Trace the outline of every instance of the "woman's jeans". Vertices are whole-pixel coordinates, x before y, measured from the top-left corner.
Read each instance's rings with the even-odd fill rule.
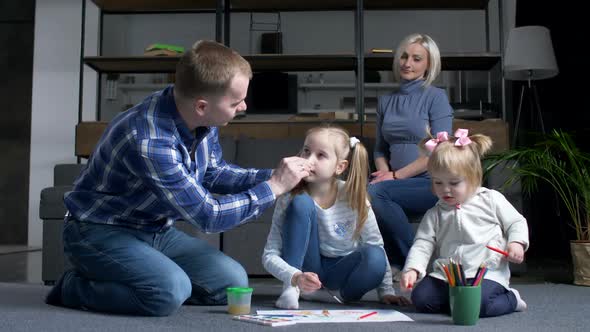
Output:
[[[403,268],[407,256],[414,239],[414,230],[408,219],[408,215],[423,215],[426,211],[434,206],[437,201],[437,197],[431,192],[431,182],[430,178],[415,177],[417,178],[389,180],[379,182],[369,186],[368,191],[373,210],[376,216],[377,222],[384,240],[386,253],[392,265],[400,269]]]
[[[282,257],[288,264],[305,272],[315,272],[324,286],[329,289],[338,289],[342,298],[346,301],[359,301],[364,294],[380,285],[385,274],[386,262],[384,250],[378,246],[363,246],[348,255],[341,257],[325,257],[320,254],[320,250],[315,203],[309,195],[304,193],[295,196],[287,209],[282,234],[283,245],[282,252]]]

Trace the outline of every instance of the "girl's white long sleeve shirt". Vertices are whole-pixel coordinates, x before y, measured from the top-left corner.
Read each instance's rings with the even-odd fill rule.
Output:
[[[428,275],[443,280],[447,279],[443,270],[441,264],[448,264],[450,257],[461,263],[467,278],[473,278],[481,264],[485,263],[488,268],[485,279],[496,281],[505,287],[509,287],[510,272],[508,261],[500,254],[488,249],[486,245],[505,250],[507,243],[514,242],[522,243],[526,252],[529,242],[527,221],[507,200],[500,192],[483,187],[479,187],[475,194],[459,207],[450,206],[442,200],[438,201],[433,208],[427,211],[420,225],[409,253],[403,270],[408,271],[412,269],[417,271],[421,280],[426,274],[427,267],[432,255],[436,257],[433,264],[433,271]]]
[[[323,257],[340,257],[348,255],[364,245],[374,245],[383,248],[383,240],[372,209],[368,208],[368,216],[359,236],[355,238],[354,234],[358,220],[356,211],[348,206],[348,198],[345,192],[345,182],[338,179],[338,193],[336,201],[333,206],[325,209],[315,203],[317,219],[320,253]],[[293,197],[288,193],[277,200],[272,220],[272,224],[262,256],[263,267],[275,277],[286,284],[290,284],[294,274],[301,271],[285,262],[282,258],[282,228],[287,208]],[[391,268],[386,258],[386,271],[382,282],[377,289],[380,300],[385,295],[395,295],[393,285]]]

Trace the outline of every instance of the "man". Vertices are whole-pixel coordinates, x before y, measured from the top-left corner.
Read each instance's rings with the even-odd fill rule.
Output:
[[[45,299],[50,304],[112,313],[157,316],[170,315],[184,303],[215,305],[226,303],[225,287],[248,285],[246,272],[241,265],[200,239],[191,237],[171,226],[176,219],[183,219],[206,232],[225,231],[257,217],[274,202],[276,197],[290,190],[304,177],[309,175],[312,167],[307,160],[296,157],[284,158],[275,171],[238,168],[223,161],[216,126],[225,125],[238,113],[246,110],[245,98],[252,73],[249,64],[233,50],[212,41],[200,41],[184,54],[177,65],[175,85],[153,94],[137,105],[113,119],[98,143],[85,169],[75,183],[73,191],[66,193],[64,201],[68,210],[64,227],[64,250],[74,267],[63,275]],[[213,197],[212,192],[226,195]]]

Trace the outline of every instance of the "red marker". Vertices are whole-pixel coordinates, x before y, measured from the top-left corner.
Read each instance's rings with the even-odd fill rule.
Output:
[[[486,245],[487,248],[491,250],[499,253],[507,257],[510,255],[507,252],[494,247],[492,247],[488,245]]]
[[[377,311],[373,311],[373,312],[368,313],[359,317],[358,320],[366,318],[377,314]]]

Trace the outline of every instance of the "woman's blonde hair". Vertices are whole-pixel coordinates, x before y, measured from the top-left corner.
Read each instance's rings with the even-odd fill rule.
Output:
[[[252,75],[252,71],[249,63],[235,51],[217,42],[205,40],[201,40],[196,42],[193,46],[182,55],[176,66],[176,73],[175,92],[185,98],[193,98],[204,95],[215,96],[224,94],[227,90],[234,76],[239,73],[251,79]]]
[[[424,47],[428,53],[428,66],[425,75],[423,86],[428,86],[439,76],[441,69],[441,65],[440,52],[438,47],[434,40],[429,35],[417,33],[408,36],[399,44],[394,54],[393,69],[394,77],[396,81],[401,81],[400,70],[400,59],[409,45],[416,43]]]
[[[357,225],[354,233],[354,237],[358,238],[367,219],[368,215],[367,190],[366,190],[369,171],[368,153],[364,145],[359,141],[351,148],[349,132],[338,126],[325,124],[320,126],[309,129],[306,134],[306,137],[317,133],[326,132],[334,138],[332,141],[335,145],[336,153],[338,160],[348,160],[348,171],[342,174],[347,173],[345,191],[348,197],[348,205],[357,212]],[[293,190],[293,195],[305,189],[304,184]]]
[[[492,141],[490,137],[482,134],[475,134],[468,137],[471,143],[464,145],[456,145],[455,142],[460,138],[455,136],[448,136],[448,140],[437,143],[431,153],[426,146],[426,143],[432,139],[437,140],[434,138],[428,138],[424,139],[420,142],[420,146],[423,152],[430,154],[427,165],[428,172],[431,173],[439,171],[446,171],[460,176],[464,178],[472,191],[481,186],[482,180],[482,171],[481,158],[492,148]]]

